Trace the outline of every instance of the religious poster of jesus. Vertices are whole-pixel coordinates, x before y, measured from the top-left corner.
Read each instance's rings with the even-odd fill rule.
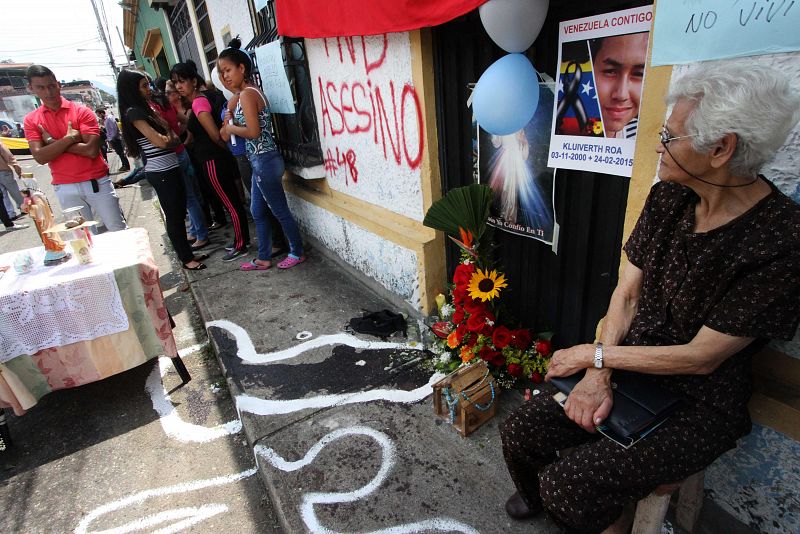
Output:
[[[538,110],[524,128],[512,134],[500,136],[492,134],[474,124],[475,167],[476,181],[489,186],[493,193],[493,204],[488,221],[490,225],[510,233],[535,239],[553,245],[555,221],[554,202],[554,169],[547,167],[547,158],[553,96],[552,83],[540,83]]]
[[[647,61],[649,30],[652,19],[652,6],[638,8],[562,22],[559,26],[559,46],[557,96],[553,108],[553,122],[548,163],[550,167],[591,171],[631,177],[645,67]]]

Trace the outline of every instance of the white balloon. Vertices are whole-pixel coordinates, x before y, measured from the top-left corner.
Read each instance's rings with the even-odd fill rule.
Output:
[[[479,7],[480,18],[486,31],[496,44],[508,52],[513,53],[523,52],[531,46],[537,37],[543,25],[549,6],[549,0],[490,0]]]
[[[234,96],[233,93],[226,88],[220,79],[217,67],[215,66],[211,72],[211,80],[215,87],[222,91],[226,99],[229,100]]]

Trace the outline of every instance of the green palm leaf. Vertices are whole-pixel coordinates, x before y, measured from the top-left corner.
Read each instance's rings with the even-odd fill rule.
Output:
[[[477,242],[482,236],[486,228],[486,222],[489,215],[492,199],[492,191],[488,186],[480,184],[475,184],[458,188],[450,191],[443,197],[431,205],[423,221],[424,225],[444,232],[450,235],[459,236],[459,227],[471,232]]]

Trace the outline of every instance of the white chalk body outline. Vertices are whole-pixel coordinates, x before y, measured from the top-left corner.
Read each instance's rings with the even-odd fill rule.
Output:
[[[368,427],[350,427],[331,432],[314,445],[300,461],[288,462],[263,444],[256,445],[254,451],[256,458],[263,457],[274,467],[287,471],[294,471],[311,463],[325,446],[334,441],[351,435],[362,435],[374,439],[382,448],[381,466],[375,477],[366,486],[351,492],[312,492],[304,494],[300,508],[301,517],[311,532],[331,533],[335,532],[320,524],[314,511],[314,505],[353,502],[361,499],[372,493],[384,482],[395,463],[396,447],[386,435]],[[321,395],[301,399],[273,400],[238,394],[234,399],[239,416],[243,412],[259,415],[274,415],[291,413],[306,409],[316,409],[381,400],[398,403],[412,403],[421,401],[432,392],[432,385],[445,375],[434,373],[426,384],[410,391],[394,389],[376,389],[349,394]],[[226,330],[234,336],[237,344],[237,356],[246,364],[266,364],[293,358],[309,350],[330,345],[345,345],[359,349],[379,350],[383,349],[424,350],[420,344],[365,341],[349,334],[323,335],[283,350],[264,354],[257,353],[247,330],[229,321],[218,320],[206,323],[206,328],[213,326]],[[147,380],[146,387],[165,433],[177,441],[205,443],[241,431],[242,425],[241,418],[211,428],[184,422],[175,409],[161,380],[171,363],[169,359],[163,357],[159,359],[158,371],[154,368]],[[170,526],[155,532],[164,534],[178,532],[228,510],[227,505],[207,504],[196,508],[177,508],[154,514],[101,533],[108,534],[121,534],[154,526],[167,521],[175,521]],[[256,473],[255,468],[238,474],[143,491],[95,509],[86,516],[75,530],[76,534],[86,534],[88,525],[99,516],[155,496],[186,492],[237,481]],[[467,534],[479,534],[474,528],[449,518],[436,518],[373,531],[369,534],[403,534],[434,530]],[[205,343],[179,351],[182,357],[200,349]]]
[[[382,461],[378,472],[372,480],[360,488],[349,492],[312,492],[304,494],[300,506],[301,518],[311,533],[334,534],[335,532],[322,525],[316,515],[314,505],[325,504],[352,503],[368,496],[381,486],[388,476],[395,464],[396,448],[394,444],[386,434],[365,426],[357,426],[334,430],[326,435],[310,448],[302,459],[289,462],[272,449],[262,444],[255,445],[256,457],[265,459],[271,466],[286,472],[298,470],[312,463],[318,454],[327,446],[335,441],[348,436],[366,436],[376,441],[382,450]],[[464,534],[480,534],[470,526],[448,518],[436,518],[372,531],[367,534],[401,534],[435,530],[447,532],[460,532]]]
[[[149,393],[154,410],[158,413],[160,423],[166,435],[181,442],[188,443],[206,443],[222,437],[238,433],[242,428],[241,418],[210,427],[185,422],[175,408],[163,384],[162,378],[172,364],[171,360],[166,357],[159,357],[158,366],[154,367],[147,379],[144,389]],[[181,357],[191,354],[201,349],[207,343],[195,345],[179,351]]]
[[[302,353],[312,349],[330,345],[346,345],[354,348],[375,350],[388,349],[398,349],[422,351],[422,344],[415,344],[392,342],[379,342],[364,340],[349,334],[344,333],[329,335],[322,335],[286,349],[264,354],[257,353],[250,337],[246,330],[233,322],[225,320],[214,320],[206,323],[206,328],[215,327],[226,330],[233,335],[238,345],[237,356],[247,364],[260,364],[271,363],[295,357]]]
[[[93,521],[104,515],[130,506],[137,505],[151,498],[192,491],[229,484],[251,476],[257,473],[257,468],[252,468],[239,473],[207,479],[177,484],[170,486],[144,490],[96,508],[86,515],[75,529],[75,534],[89,534],[88,527]],[[164,534],[177,532],[228,510],[228,505],[214,503],[193,507],[172,509],[134,520],[124,525],[101,531],[94,531],[90,534],[121,534],[151,527],[167,521],[181,520],[163,529],[152,531]]]

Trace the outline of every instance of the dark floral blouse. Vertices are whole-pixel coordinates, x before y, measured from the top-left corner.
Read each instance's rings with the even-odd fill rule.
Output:
[[[800,321],[800,207],[767,181],[773,191],[744,214],[720,227],[701,233],[694,232],[694,209],[699,197],[689,188],[669,182],[659,182],[652,187],[641,215],[624,249],[631,263],[644,271],[644,278],[638,309],[624,342],[628,345],[669,345],[686,344],[694,338],[702,326],[733,336],[757,338],[753,344],[729,359],[710,375],[655,377],[663,386],[687,395],[694,400],[731,416],[732,430],[737,434],[747,433],[750,427],[747,404],[752,391],[750,359],[770,338],[792,339]]]

